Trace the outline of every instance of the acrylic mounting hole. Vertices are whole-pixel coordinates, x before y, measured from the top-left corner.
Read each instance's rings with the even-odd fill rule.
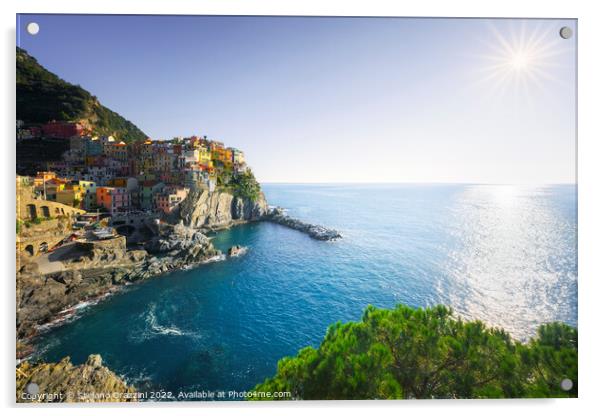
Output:
[[[29,24],[28,22],[27,28],[26,26],[27,32],[31,35],[37,35],[40,29],[39,25],[35,22],[30,22]]]
[[[570,27],[564,26],[566,27],[562,27],[559,32],[560,36],[564,39],[569,39],[572,35],[572,30]]]

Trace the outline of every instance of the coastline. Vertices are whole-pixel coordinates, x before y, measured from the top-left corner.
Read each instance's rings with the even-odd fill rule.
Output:
[[[181,244],[182,230],[190,234],[184,238],[195,243],[190,246],[181,248],[175,254],[173,250],[151,250],[141,261],[135,261],[125,264],[119,262],[101,267],[77,270],[69,269],[56,273],[39,276],[45,279],[60,279],[65,280],[65,275],[76,272],[84,275],[89,274],[105,276],[106,284],[97,288],[94,293],[76,300],[75,302],[62,305],[61,309],[55,312],[49,312],[40,319],[35,321],[28,332],[17,338],[17,342],[23,345],[28,352],[24,357],[17,354],[17,359],[21,362],[26,360],[35,353],[35,341],[39,335],[77,319],[79,311],[92,307],[125,290],[128,286],[142,282],[148,279],[161,277],[171,272],[195,269],[212,262],[225,261],[232,257],[238,257],[240,253],[230,254],[225,254],[215,249],[210,241],[214,237],[207,237],[206,233],[215,233],[239,226],[264,221],[278,224],[306,234],[311,238],[323,241],[338,239],[342,236],[334,230],[302,222],[287,216],[282,216],[282,208],[272,209],[266,214],[258,218],[249,220],[240,219],[215,226],[208,226],[195,229],[188,227],[180,228],[179,232],[174,231],[179,225],[174,226],[165,237],[169,238],[180,235],[172,240]],[[200,239],[205,245],[202,250],[191,257],[189,250],[198,248]],[[314,232],[316,228],[320,230],[324,229],[329,232],[327,238]],[[281,221],[279,216],[285,217],[288,221]],[[20,273],[16,273],[19,281]],[[133,250],[129,253],[141,250]]]
[[[198,305],[204,304],[206,309],[218,310],[215,306],[221,304],[227,309],[228,302],[224,303],[222,298],[214,295],[213,291],[207,294],[205,290],[199,290],[208,286],[212,286],[212,283],[204,283],[204,278],[214,274],[212,272],[208,274],[201,271],[194,271],[190,277],[180,278],[171,281],[149,282],[150,287],[161,287],[175,297],[173,299],[165,300],[157,298],[153,290],[132,288],[132,291],[121,296],[128,296],[115,301],[115,304],[123,306],[114,308],[119,312],[120,316],[124,316],[123,311],[128,309],[129,299],[144,299],[147,301],[139,305],[132,317],[137,317],[141,320],[139,327],[141,332],[136,331],[136,336],[131,341],[131,345],[113,348],[102,348],[96,349],[95,344],[89,345],[85,348],[85,353],[92,353],[96,351],[106,352],[108,354],[114,354],[123,347],[124,355],[127,347],[128,354],[135,354],[144,349],[146,354],[151,354],[153,349],[158,348],[161,343],[174,343],[174,345],[181,345],[191,349],[190,355],[200,351],[214,358],[214,354],[219,354],[209,348],[203,341],[199,341],[201,334],[208,334],[202,331],[206,327],[212,327],[219,328],[222,324],[214,319],[213,313],[219,314],[222,312],[209,312],[205,310],[198,316],[205,319],[210,323],[197,327],[201,329],[196,332],[197,326],[188,326],[191,322],[183,321],[179,321],[172,315],[159,315],[160,311],[167,313],[171,310],[169,305],[180,305],[181,311],[184,311],[192,305],[186,302],[178,303],[175,301],[181,296],[176,292],[187,293],[186,290],[177,289],[173,290],[174,286],[181,288],[194,288],[195,292],[188,295],[184,295],[184,298],[192,297]],[[274,242],[270,242],[270,237],[276,234],[286,239],[290,239],[291,245],[286,245],[283,250],[277,252],[290,253],[290,248],[297,247],[305,247],[306,244],[313,249],[315,249],[315,253],[320,259],[320,252],[325,253],[335,251],[339,252],[339,249],[344,249],[347,244],[336,244],[324,246],[304,236],[297,233],[292,233],[286,230],[270,225],[266,227],[251,224],[249,233],[235,231],[226,233],[221,236],[216,236],[212,243],[218,248],[225,252],[227,247],[239,243],[247,245],[251,248],[252,255],[248,260],[253,260],[257,255],[261,255],[261,263],[270,268],[270,253],[274,253],[268,247],[273,246]],[[59,330],[57,335],[44,336],[40,341],[39,345],[40,351],[37,356],[41,359],[46,359],[50,361],[58,361],[65,355],[73,355],[72,351],[77,351],[77,345],[65,346],[60,345],[57,347],[55,343],[57,339],[68,339],[63,335],[63,330]],[[230,295],[233,291],[240,294],[240,290],[261,281],[259,279],[256,281],[245,279],[225,279],[221,277],[218,279],[209,279],[221,286],[220,292],[214,292],[223,295]],[[170,329],[175,328],[183,333],[181,336],[170,333],[157,335],[147,322],[149,303],[157,302],[156,309],[157,322],[164,328]],[[143,384],[144,382],[137,384],[133,380],[141,380],[141,378],[137,378],[139,373],[125,371],[123,363],[108,361],[110,363],[114,363],[112,368],[124,377],[134,377],[123,379],[141,389],[147,388],[148,384]],[[288,277],[281,280],[277,280],[274,282],[283,282],[286,280],[290,282],[290,286],[284,286],[287,290],[278,290],[281,295],[280,302],[285,301],[288,297],[287,293],[302,293],[302,291],[296,292],[294,288],[299,287],[303,284],[291,274],[289,279],[287,272],[280,275]],[[89,330],[82,331],[74,328],[76,328],[84,325],[70,323],[65,330],[65,334],[77,334],[72,340],[67,342],[73,343],[81,337],[83,333],[90,334]],[[229,270],[231,274],[233,269],[247,269],[246,265],[241,267],[237,266],[231,267],[226,264],[217,267],[215,271],[224,269]],[[244,316],[245,309],[240,308],[237,312],[230,312],[228,318],[232,316]],[[345,283],[342,279],[332,279],[325,277],[324,280],[309,280],[322,282],[329,281],[338,280],[341,288]],[[254,242],[260,240],[256,237],[260,237],[261,241],[266,243],[262,250],[258,249]],[[90,315],[97,315],[92,309],[80,316],[87,320]],[[113,310],[113,300],[110,305],[100,306],[100,309],[108,309]],[[246,302],[255,301],[259,298],[263,298],[263,294],[259,293],[257,297],[242,302]],[[190,379],[186,378],[181,381],[183,386],[190,385]],[[114,335],[124,334],[121,330],[107,331]],[[353,228],[350,228],[349,237],[351,244],[354,236]],[[298,267],[301,276],[308,269],[304,267]],[[77,354],[76,363],[80,363],[85,358]],[[126,364],[144,369],[139,361],[135,364]],[[326,215],[320,219],[326,224],[330,216]],[[330,276],[326,273],[321,273],[322,269],[317,269],[316,273],[324,276]],[[292,208],[300,206],[289,201],[288,206]],[[241,277],[248,277],[249,273],[242,272]],[[306,345],[306,343],[297,342],[296,345]],[[196,355],[191,355],[190,361],[195,359]],[[154,381],[161,381],[160,376],[154,379]],[[107,314],[101,313],[98,315],[104,315],[106,320]],[[137,293],[145,293],[141,296],[137,296]],[[349,278],[353,279],[353,275],[349,274]],[[341,274],[334,274],[333,276],[341,276]],[[337,304],[335,299],[332,304]],[[311,217],[305,214],[305,218]],[[220,227],[221,230],[228,227]],[[322,323],[327,322],[323,318]],[[342,220],[337,223],[344,223]],[[233,286],[230,280],[234,281]],[[316,293],[323,293],[322,290]],[[501,328],[508,328],[502,325]],[[239,342],[235,337],[234,341]],[[305,253],[305,251],[300,251],[300,253]],[[349,284],[354,284],[351,280]],[[147,338],[147,334],[152,334]],[[140,339],[144,339],[144,344]],[[207,341],[212,345],[212,341]],[[233,228],[237,225],[232,224]],[[249,267],[250,271],[254,268]],[[47,350],[42,351],[43,347]],[[105,356],[109,359],[110,355]],[[372,223],[366,224],[372,226]],[[324,289],[327,292],[329,288]],[[261,356],[261,350],[258,354]],[[112,313],[108,314],[109,318]],[[271,358],[276,362],[274,357]],[[167,368],[171,367],[166,364]],[[333,264],[337,264],[336,260]],[[266,297],[270,293],[266,293]],[[218,299],[221,299],[218,304]],[[142,337],[141,333],[145,335]]]
[[[141,261],[136,261],[125,264],[121,262],[100,267],[84,269],[69,269],[56,273],[50,273],[46,275],[28,275],[26,271],[17,273],[18,289],[22,289],[19,284],[23,282],[23,278],[38,278],[47,282],[51,280],[67,280],[66,275],[74,274],[99,276],[105,284],[98,286],[92,294],[80,298],[73,302],[62,304],[60,310],[50,312],[34,322],[30,322],[33,330],[26,334],[20,333],[18,323],[17,342],[30,345],[37,337],[41,333],[71,321],[77,315],[77,311],[88,306],[94,306],[113,295],[122,291],[128,286],[139,283],[151,278],[158,278],[168,273],[180,270],[189,270],[212,262],[226,260],[227,256],[214,248],[205,236],[207,244],[202,252],[197,253],[195,257],[190,257],[187,247],[176,253],[158,253],[154,255],[150,253]],[[258,220],[246,221],[236,221],[232,226],[244,225]],[[174,255],[183,257],[174,262]],[[227,230],[231,226],[223,226],[220,230]],[[194,247],[202,247],[196,240]],[[200,235],[201,231],[195,231],[195,235]]]

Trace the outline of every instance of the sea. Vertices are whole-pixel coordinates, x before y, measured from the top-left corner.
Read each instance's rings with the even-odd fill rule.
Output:
[[[263,184],[268,203],[285,208],[290,216],[339,230],[344,238],[331,242],[317,241],[302,233],[277,224],[261,222],[238,226],[212,235],[214,245],[224,251],[236,244],[248,247],[243,255],[134,284],[92,306],[78,309],[77,318],[44,332],[38,340],[35,360],[56,361],[68,355],[76,365],[85,361],[89,354],[100,354],[109,368],[142,391],[167,391],[176,396],[182,392],[226,392],[225,399],[241,397],[231,393],[247,391],[276,372],[278,360],[307,346],[318,347],[330,323],[359,320],[368,304],[389,309],[400,303],[420,308],[441,304],[450,306],[456,315],[469,320],[478,319],[507,331],[516,339],[524,342],[535,336],[539,324],[558,320],[577,327],[577,185],[524,186],[467,184]]]

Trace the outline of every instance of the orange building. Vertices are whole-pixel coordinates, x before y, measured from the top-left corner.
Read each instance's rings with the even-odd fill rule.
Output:
[[[114,214],[120,211],[124,211],[130,208],[130,195],[126,188],[120,187],[106,187],[97,187],[96,192],[97,204],[105,208],[109,213]]]
[[[43,186],[45,182],[46,182],[57,177],[55,172],[47,171],[43,171],[41,172],[37,172],[37,174],[33,181],[34,187],[36,187]]]

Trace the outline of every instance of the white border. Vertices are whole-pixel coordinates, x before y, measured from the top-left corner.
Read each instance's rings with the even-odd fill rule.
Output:
[[[602,344],[599,299],[602,295],[602,271],[598,259],[602,254],[602,245],[600,240],[602,204],[600,193],[602,146],[600,98],[602,93],[599,78],[602,73],[600,46],[602,39],[602,17],[595,9],[596,2],[506,0],[502,1],[434,0],[407,3],[379,0],[360,1],[354,0],[221,0],[217,1],[167,0],[128,1],[120,0],[68,1],[21,0],[1,3],[4,38],[2,45],[2,78],[4,89],[2,118],[4,150],[2,154],[3,203],[0,217],[4,232],[2,256],[5,269],[3,280],[3,324],[1,395],[3,406],[8,408],[8,413],[56,415],[81,414],[83,409],[92,414],[102,414],[119,409],[118,413],[155,414],[174,413],[175,407],[167,405],[108,406],[96,407],[84,406],[32,408],[28,407],[14,408],[14,244],[14,144],[15,96],[14,81],[15,13],[109,13],[132,14],[207,14],[302,15],[492,17],[550,17],[579,19],[579,146],[578,150],[579,206],[579,268],[580,398],[571,400],[434,401],[414,402],[310,402],[281,404],[235,403],[195,403],[177,405],[177,413],[190,414],[244,412],[248,414],[282,414],[331,413],[343,407],[345,413],[363,415],[372,410],[382,414],[416,413],[460,415],[505,415],[509,413],[544,412],[548,415],[586,414],[596,407],[600,386],[600,352]]]

